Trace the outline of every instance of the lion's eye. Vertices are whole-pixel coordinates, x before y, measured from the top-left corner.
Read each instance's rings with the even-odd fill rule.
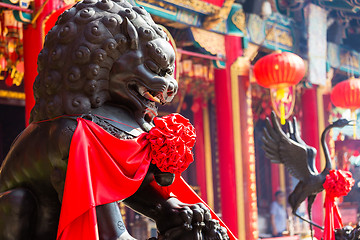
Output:
[[[159,74],[161,69],[160,69],[158,65],[157,65],[152,61],[146,61],[145,64],[146,67],[151,71],[156,74]]]
[[[167,74],[167,70],[160,70],[159,74],[158,75],[162,77],[163,77]]]
[[[174,71],[174,68],[170,67],[172,68],[168,68],[166,71],[167,74],[172,75],[173,75]]]
[[[174,71],[174,69],[170,67],[168,68],[167,68],[164,70],[160,70],[159,74],[157,74],[163,77],[167,74],[170,75],[172,75]]]

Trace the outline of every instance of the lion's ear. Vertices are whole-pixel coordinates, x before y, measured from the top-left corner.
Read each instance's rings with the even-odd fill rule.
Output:
[[[130,48],[134,50],[137,50],[138,48],[138,44],[139,40],[138,39],[138,35],[137,31],[135,27],[127,17],[125,17],[125,19],[126,29],[130,39]]]

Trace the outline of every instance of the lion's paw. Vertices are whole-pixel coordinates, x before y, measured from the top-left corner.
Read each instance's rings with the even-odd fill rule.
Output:
[[[228,236],[226,228],[222,227],[219,223],[219,221],[213,219],[209,219],[211,220],[205,221],[205,227],[203,231],[204,239],[205,240],[229,240],[229,236]]]

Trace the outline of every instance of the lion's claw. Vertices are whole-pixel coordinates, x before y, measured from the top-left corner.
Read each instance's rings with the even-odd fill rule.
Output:
[[[203,240],[228,240],[229,238],[227,234],[226,228],[221,226],[218,220],[212,219],[209,209],[205,205],[201,203],[195,204],[185,204],[181,202],[177,198],[173,198],[168,200],[164,206],[160,209],[166,209],[169,213],[164,216],[168,216],[167,218],[157,222],[159,229],[163,229],[160,232],[159,239],[164,240],[183,240],[188,239]],[[173,221],[169,220],[172,219]]]
[[[219,222],[218,220],[210,219],[210,220],[205,222],[205,228],[203,232],[204,232],[204,239],[207,240],[228,240],[229,238],[226,228],[222,227]]]

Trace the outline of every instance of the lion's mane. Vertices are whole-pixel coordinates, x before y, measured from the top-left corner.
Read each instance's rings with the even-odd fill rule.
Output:
[[[105,102],[110,100],[109,87],[109,78],[111,69],[115,60],[127,51],[142,50],[149,41],[158,38],[167,38],[166,33],[152,20],[150,15],[141,7],[133,6],[125,0],[83,0],[62,14],[55,25],[46,36],[44,46],[38,57],[38,75],[35,80],[34,89],[35,105],[31,113],[31,121],[38,121],[53,118],[65,114],[70,115],[87,113],[93,108],[99,107]]]

